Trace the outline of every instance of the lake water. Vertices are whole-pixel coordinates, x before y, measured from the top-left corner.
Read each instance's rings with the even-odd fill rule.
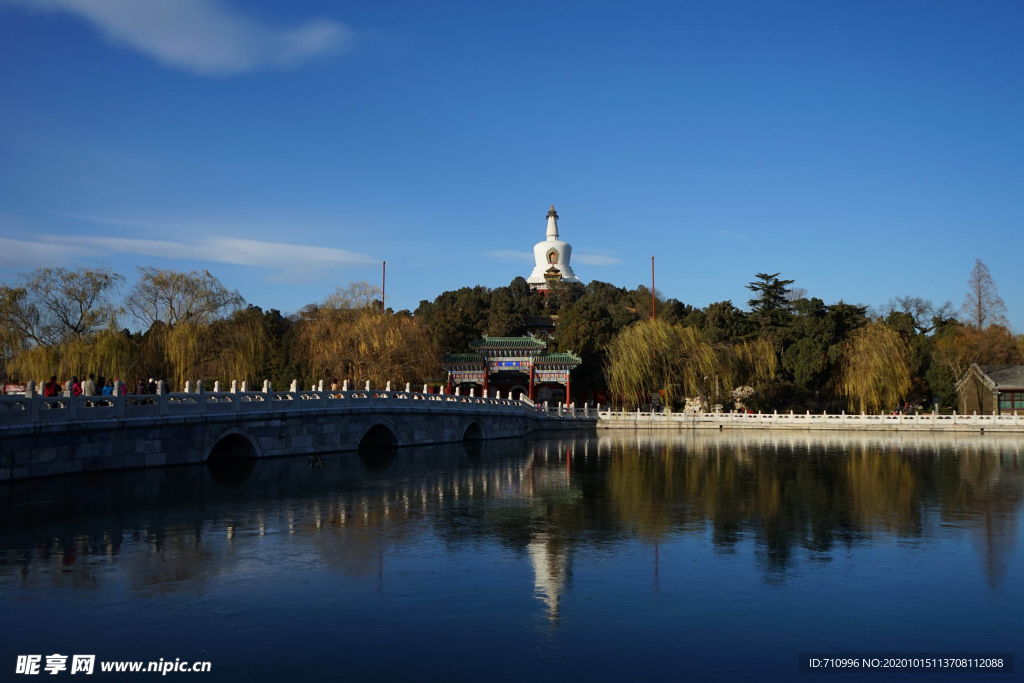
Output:
[[[567,681],[796,679],[801,652],[1014,652],[1024,637],[1024,557],[1021,520],[1024,503],[1024,439],[987,436],[905,435],[822,436],[809,433],[726,431],[657,433],[603,432],[596,436],[560,436],[324,457],[323,467],[311,467],[304,457],[268,460],[217,470],[196,466],[44,479],[0,486],[0,671],[13,672],[17,654],[95,654],[98,660],[203,660],[213,667],[200,680],[496,680]],[[963,680],[984,674],[903,674],[907,680]]]

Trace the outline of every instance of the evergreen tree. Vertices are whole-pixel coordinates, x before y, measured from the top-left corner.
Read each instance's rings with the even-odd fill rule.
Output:
[[[790,292],[789,285],[793,284],[794,280],[780,280],[777,273],[773,274],[757,273],[755,281],[748,284],[747,288],[756,294],[756,297],[747,302],[751,309],[751,317],[759,327],[763,334],[784,326],[788,323],[792,309],[792,304],[787,296]]]

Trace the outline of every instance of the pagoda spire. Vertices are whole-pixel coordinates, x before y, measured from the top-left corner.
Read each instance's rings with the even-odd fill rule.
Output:
[[[551,208],[547,214],[547,226],[546,235],[548,241],[557,241],[559,238],[557,223],[558,215],[553,204],[552,203]]]

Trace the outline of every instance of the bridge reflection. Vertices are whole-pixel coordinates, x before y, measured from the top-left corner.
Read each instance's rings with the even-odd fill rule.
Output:
[[[1014,548],[1024,493],[1024,449],[1016,438],[904,433],[668,432],[611,432],[599,437],[489,442],[324,457],[322,467],[311,467],[304,458],[262,460],[231,471],[196,466],[75,476],[12,483],[0,489],[0,588],[61,586],[87,590],[122,580],[137,594],[208,590],[212,580],[286,549],[290,558],[350,575],[384,578],[390,556],[430,540],[452,551],[490,543],[520,558],[533,572],[535,594],[550,619],[556,622],[579,550],[600,558],[636,542],[650,547],[652,576],[658,547],[691,536],[707,535],[719,552],[752,552],[767,581],[783,581],[799,562],[827,560],[838,550],[851,551],[886,537],[914,543],[951,535],[969,535],[978,553],[984,575],[993,586],[1000,583]]]

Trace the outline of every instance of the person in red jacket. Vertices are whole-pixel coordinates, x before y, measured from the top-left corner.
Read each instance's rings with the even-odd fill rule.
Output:
[[[71,387],[71,392],[72,396],[78,396],[82,395],[82,388],[77,376],[72,376],[70,381]]]
[[[56,375],[51,376],[50,380],[43,385],[43,397],[56,397],[62,392],[62,388],[58,381]]]

